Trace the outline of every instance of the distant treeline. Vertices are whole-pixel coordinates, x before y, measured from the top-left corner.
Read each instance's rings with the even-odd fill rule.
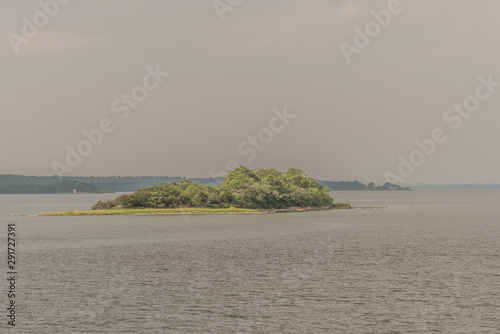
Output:
[[[53,186],[63,181],[73,181],[82,182],[96,187],[97,191],[116,192],[133,192],[141,188],[145,188],[164,183],[172,183],[187,180],[202,185],[209,185],[213,186],[221,184],[224,178],[223,177],[211,178],[187,178],[178,176],[174,177],[168,176],[119,176],[97,177],[67,177],[51,176],[47,177],[33,176],[9,175],[0,175],[0,193],[39,193],[43,191],[47,192],[56,188],[40,188],[40,186]],[[349,182],[339,181],[341,182],[316,180],[320,184],[333,191],[342,191],[363,190],[367,191],[376,190],[380,191],[385,190],[412,190],[409,188],[387,183],[381,186],[376,186],[373,182],[366,185],[357,181]]]
[[[83,182],[94,186],[101,190],[116,192],[133,192],[140,188],[144,188],[163,183],[168,183],[179,182],[187,179],[184,177],[153,176],[143,176],[131,177],[127,176],[91,177],[65,177],[53,176],[47,177],[31,176],[9,175],[0,175],[0,187],[7,189],[12,189],[12,193],[23,193],[21,191],[33,188],[22,188],[22,186],[50,186],[55,185],[63,181],[74,181]],[[187,180],[203,185],[216,185],[221,183],[224,178],[196,178]]]
[[[381,186],[376,186],[373,182],[366,185],[357,181],[350,182],[340,181],[341,182],[333,181],[327,181],[317,180],[318,183],[326,187],[332,191],[376,191],[399,190],[413,190],[408,187],[402,187],[388,182]]]
[[[47,194],[66,193],[70,193],[75,190],[79,193],[97,193],[110,192],[103,190],[99,189],[94,185],[82,182],[76,181],[65,180],[58,183],[50,185],[45,185],[41,184],[37,185],[0,185],[0,194]]]

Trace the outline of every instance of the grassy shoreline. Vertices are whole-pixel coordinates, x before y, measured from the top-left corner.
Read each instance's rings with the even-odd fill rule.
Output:
[[[74,211],[41,213],[36,216],[88,216],[111,215],[157,215],[180,214],[225,214],[248,213],[260,213],[260,210],[247,209],[231,208],[221,209],[199,208],[166,209],[153,209],[149,208],[143,209],[131,209],[115,208],[117,209],[97,210]]]
[[[65,212],[54,212],[40,213],[35,216],[94,216],[117,215],[161,215],[196,214],[243,214],[268,213],[291,212],[298,212],[324,210],[345,209],[352,209],[349,203],[334,203],[333,206],[326,208],[314,208],[310,207],[306,208],[293,207],[293,208],[271,210],[261,209],[226,208],[182,208],[168,209],[146,208],[116,208],[101,210],[67,211]]]

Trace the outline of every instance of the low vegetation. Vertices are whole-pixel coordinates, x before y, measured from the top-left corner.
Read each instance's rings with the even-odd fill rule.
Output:
[[[113,208],[114,209],[102,210],[72,211],[63,212],[43,213],[37,215],[39,216],[88,216],[111,215],[150,215],[173,214],[218,214],[241,213],[254,213],[259,212],[258,210],[244,209],[233,208],[221,209],[197,208],[162,209],[135,209]]]
[[[347,203],[337,202],[332,205],[333,208],[340,209],[352,209],[351,204]]]
[[[136,208],[147,209],[209,208],[214,209],[227,209],[231,208],[248,209],[281,209],[289,207],[333,207],[334,203],[329,194],[330,190],[321,185],[312,178],[305,176],[303,172],[297,169],[290,168],[285,173],[272,169],[262,169],[254,171],[244,167],[239,167],[228,173],[221,184],[214,186],[197,184],[186,180],[172,183],[164,183],[150,187],[137,190],[134,194],[119,195],[115,200],[107,201],[100,201],[93,206],[92,210],[109,210],[114,213],[116,209],[132,209]]]

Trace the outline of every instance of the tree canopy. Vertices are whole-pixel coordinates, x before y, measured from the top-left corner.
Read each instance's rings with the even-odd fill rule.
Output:
[[[137,190],[134,194],[121,195],[112,201],[98,202],[92,209],[103,209],[115,207],[132,208],[173,208],[192,207],[215,208],[227,208],[231,207],[253,209],[280,209],[290,207],[318,207],[333,206],[333,201],[329,194],[330,190],[321,185],[312,178],[307,176],[300,170],[291,168],[284,172],[280,172],[274,169],[262,169],[254,171],[242,166],[229,172],[220,185],[212,186],[199,184],[185,180],[178,182],[161,184]]]

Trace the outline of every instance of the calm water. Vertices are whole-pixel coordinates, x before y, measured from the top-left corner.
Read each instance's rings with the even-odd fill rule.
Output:
[[[43,212],[65,211],[74,210],[88,210],[99,200],[106,200],[113,199],[122,193],[112,193],[108,194],[59,194],[41,195],[37,194],[25,195],[6,195],[0,194],[0,216],[26,214],[35,214]]]
[[[388,206],[390,209],[314,212],[268,215],[155,216],[117,217],[1,217],[0,250],[6,250],[6,223],[16,221],[19,234],[18,333],[433,333],[500,333],[500,190],[422,190],[413,192],[342,192],[333,194],[335,199],[361,206]],[[0,215],[86,208],[109,195],[0,196]],[[5,309],[5,293],[0,294],[0,309]],[[5,328],[6,318],[2,314],[0,328]]]

